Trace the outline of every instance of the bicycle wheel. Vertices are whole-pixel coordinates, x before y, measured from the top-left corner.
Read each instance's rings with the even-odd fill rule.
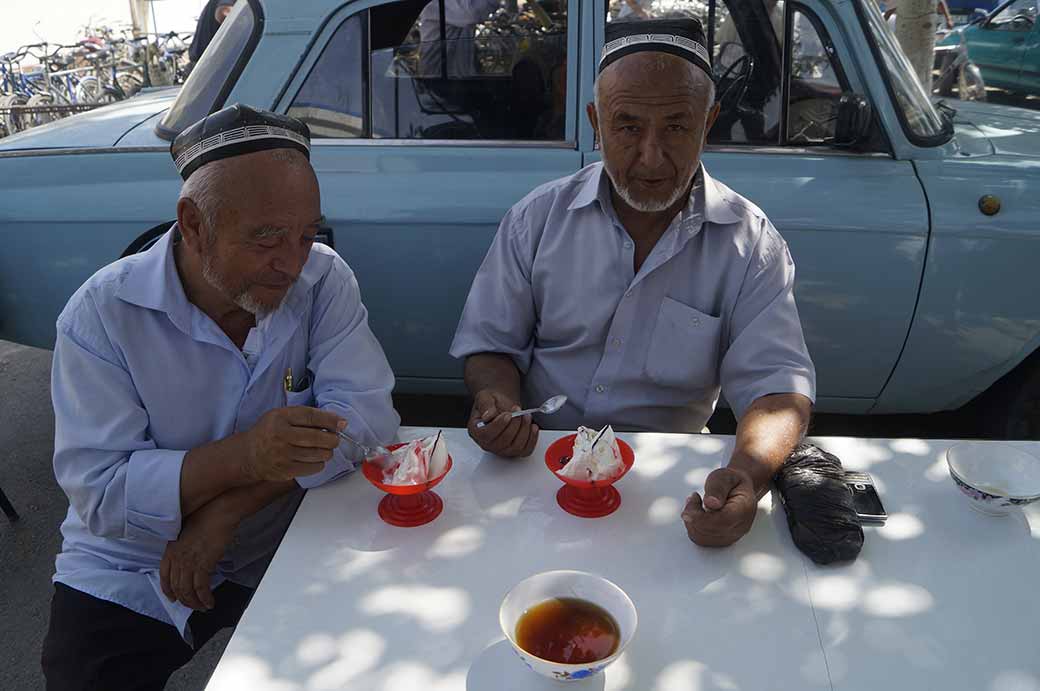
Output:
[[[124,72],[117,75],[117,83],[127,99],[136,94],[143,87],[143,79],[135,72]]]
[[[106,85],[101,88],[101,92],[98,97],[95,103],[102,105],[112,104],[124,99],[125,96],[118,87]]]
[[[24,121],[24,116],[11,113],[0,116],[4,127],[9,134],[14,134],[25,128]],[[10,108],[14,106],[22,106],[26,105],[27,98],[19,94],[10,94],[0,97],[0,108]]]
[[[46,112],[41,112],[32,114],[27,116],[25,124],[27,128],[43,125],[58,119],[55,114]],[[39,107],[53,106],[55,102],[53,95],[49,93],[38,93],[29,98],[25,105],[30,108]]]
[[[97,103],[100,97],[102,90],[102,86],[100,80],[95,76],[87,76],[80,80],[76,88],[76,96],[77,102],[84,104],[90,104]]]

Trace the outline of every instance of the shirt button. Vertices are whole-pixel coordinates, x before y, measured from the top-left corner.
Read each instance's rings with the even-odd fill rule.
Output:
[[[612,342],[615,347],[619,347],[622,343],[621,339],[617,338],[614,338]]]
[[[628,241],[627,240],[624,244],[624,248],[627,249],[632,249],[632,243]]]
[[[695,316],[692,320],[693,327],[694,326],[698,326],[700,323],[700,319],[696,317]]]
[[[605,387],[602,385],[597,385],[594,390],[598,393],[602,393],[605,391]]]

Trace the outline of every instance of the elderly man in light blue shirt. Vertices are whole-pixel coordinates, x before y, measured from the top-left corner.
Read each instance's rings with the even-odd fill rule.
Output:
[[[333,250],[313,242],[321,219],[318,184],[307,158],[306,126],[294,121],[234,105],[186,131],[173,146],[185,182],[177,208],[178,223],[150,249],[102,269],[75,293],[58,319],[52,385],[56,425],[54,468],[70,503],[54,577],[56,592],[42,661],[49,689],[162,688],[168,676],[221,626],[235,624],[291,519],[303,490],[351,472],[357,454],[333,432],[345,429],[365,444],[386,444],[400,425],[390,395],[394,380],[383,351],[370,330],[353,272]]]
[[[691,539],[701,545],[728,546],[749,530],[758,504],[776,470],[804,434],[815,394],[815,372],[805,344],[793,295],[794,267],[787,246],[760,209],[712,178],[700,163],[701,152],[717,113],[708,55],[699,22],[689,19],[610,23],[590,117],[605,161],[537,189],[508,212],[474,281],[450,352],[466,359],[466,382],[475,399],[469,433],[486,450],[504,456],[528,456],[536,443],[539,423],[561,428],[610,424],[622,429],[696,433],[702,430],[722,392],[740,420],[732,460],[707,478],[704,496],[692,494],[682,515]],[[569,397],[564,408],[553,417],[509,419],[509,412],[561,393]]]

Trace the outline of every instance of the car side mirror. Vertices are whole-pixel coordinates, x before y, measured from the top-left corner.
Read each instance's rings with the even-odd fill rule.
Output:
[[[969,24],[984,24],[988,17],[988,13],[981,9],[977,8],[972,12],[969,20]]]
[[[873,121],[872,107],[866,99],[858,94],[846,92],[841,97],[837,105],[834,145],[841,147],[854,147],[861,144],[869,138]]]
[[[1012,28],[1017,31],[1027,31],[1031,30],[1034,24],[1034,21],[1025,15],[1017,15],[1012,20]]]

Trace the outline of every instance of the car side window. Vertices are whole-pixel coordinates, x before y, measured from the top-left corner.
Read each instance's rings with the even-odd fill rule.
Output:
[[[716,99],[720,104],[720,114],[708,136],[709,144],[740,145],[774,145],[780,143],[781,87],[783,70],[784,0],[620,0],[609,0],[607,7],[607,21],[634,21],[682,16],[695,17],[708,29],[710,14],[714,8],[714,28],[709,38],[713,39],[713,68],[716,79]]]
[[[1038,11],[1037,0],[1016,0],[992,17],[985,25],[987,29],[1006,31],[1030,31],[1036,22]]]
[[[336,138],[363,137],[378,139],[556,141],[565,139],[567,95],[567,0],[403,0],[371,8],[346,20],[333,35],[288,111],[308,122],[316,136]]]
[[[789,41],[791,51],[787,135],[787,143],[796,145],[823,144],[835,137],[838,103],[847,86],[842,78],[835,51],[825,31],[814,18],[798,7],[792,10],[791,34]]]
[[[550,141],[564,140],[567,85],[567,0],[430,0],[418,3],[407,0],[372,9],[371,55],[372,133],[373,138]]]
[[[341,24],[324,48],[289,108],[287,114],[306,122],[314,138],[356,138],[366,136],[365,107],[365,93],[363,75],[363,35],[365,12],[351,17]]]

